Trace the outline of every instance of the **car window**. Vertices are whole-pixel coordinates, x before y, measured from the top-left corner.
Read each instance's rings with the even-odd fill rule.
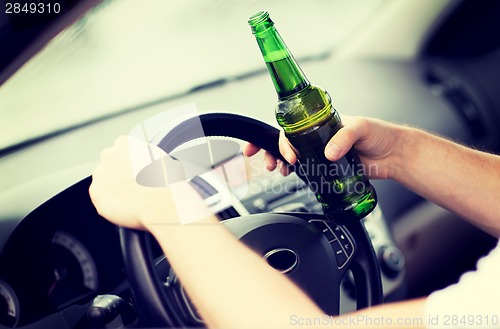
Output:
[[[145,104],[167,99],[214,81],[239,77],[264,68],[261,57],[246,21],[249,16],[262,9],[269,11],[290,48],[298,59],[323,55],[340,46],[352,30],[374,15],[373,12],[383,4],[384,0],[307,0],[240,1],[236,0],[185,0],[181,1],[159,0],[138,1],[134,0],[108,0],[90,11],[82,18],[51,41],[46,47],[0,87],[0,150],[15,144],[113,114],[138,108]]]

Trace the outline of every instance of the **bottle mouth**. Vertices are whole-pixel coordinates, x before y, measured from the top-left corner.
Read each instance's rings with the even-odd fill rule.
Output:
[[[259,34],[259,33],[264,31],[273,26],[274,24],[270,17],[268,12],[266,11],[261,11],[251,16],[248,20],[248,22],[251,27],[253,34]]]
[[[269,18],[269,13],[266,11],[259,11],[259,12],[251,16],[248,20],[248,24],[251,24],[249,25],[254,26]]]

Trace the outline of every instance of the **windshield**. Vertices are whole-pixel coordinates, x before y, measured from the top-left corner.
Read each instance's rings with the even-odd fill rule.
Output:
[[[218,0],[150,0],[146,1],[128,0],[108,0],[91,10],[81,19],[61,33],[5,83],[0,88],[0,150],[19,143],[118,113],[133,110],[149,104],[183,94],[211,82],[239,78],[265,68],[258,48],[247,24],[248,17],[261,10],[267,10],[290,48],[299,61],[328,54],[336,47],[340,47],[343,39],[355,28],[370,17],[383,0],[307,0],[268,0],[264,1]]]

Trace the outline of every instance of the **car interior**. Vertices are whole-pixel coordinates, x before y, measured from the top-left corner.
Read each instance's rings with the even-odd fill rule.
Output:
[[[365,116],[418,127],[474,148],[494,153],[500,152],[500,74],[500,2],[493,0],[436,0],[414,1],[385,0],[350,2],[346,0],[310,1],[253,1],[243,4],[235,0],[198,2],[113,0],[93,1],[74,0],[42,1],[43,14],[37,8],[8,6],[13,1],[3,1],[0,22],[0,328],[65,328],[204,327],[203,322],[155,240],[144,232],[122,229],[99,216],[87,192],[101,151],[122,134],[138,137],[157,145],[175,157],[196,163],[189,181],[229,230],[254,248],[272,266],[297,281],[328,314],[344,314],[366,306],[421,297],[457,282],[462,274],[475,269],[476,262],[495,246],[497,239],[459,217],[393,181],[371,180],[378,194],[378,207],[361,222],[367,232],[366,242],[348,226],[322,221],[322,208],[303,180],[295,172],[285,177],[276,171],[267,173],[262,155],[246,158],[240,153],[245,142],[253,142],[279,156],[274,108],[278,100],[246,20],[260,9],[268,10],[310,82],[329,91],[340,116]],[[268,254],[278,242],[257,244],[251,233],[292,236],[303,242],[310,236],[291,232],[284,221],[314,227],[311,234],[322,244],[303,266],[325,274],[314,282],[297,268],[282,265],[284,260]],[[330,272],[320,272],[322,247],[332,234],[341,241],[345,238],[345,260],[336,260],[334,284],[328,283]],[[367,288],[357,279],[356,266],[366,251],[372,250],[376,262],[370,266]],[[371,290],[370,280],[379,282],[382,296]]]

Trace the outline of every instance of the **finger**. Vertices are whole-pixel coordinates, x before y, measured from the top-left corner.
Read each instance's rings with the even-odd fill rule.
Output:
[[[270,153],[266,151],[264,154],[264,159],[266,167],[267,170],[271,171],[275,170],[277,166],[277,162],[275,158]],[[252,156],[259,152],[261,148],[253,144],[249,143],[244,146],[243,150],[243,154],[248,157]]]
[[[264,160],[266,165],[266,169],[270,171],[272,171],[276,169],[277,165],[277,161],[269,152],[265,152],[264,155]]]
[[[354,144],[363,137],[368,129],[368,121],[364,119],[360,118],[355,119],[351,118],[349,121],[350,123],[339,130],[330,140],[327,144],[325,148],[325,155],[329,160],[334,161],[338,160],[348,152],[352,148]]]
[[[278,165],[280,172],[281,175],[286,177],[287,176],[291,173],[291,170],[288,165],[286,165],[283,161],[279,160],[278,161]]]
[[[100,161],[102,162],[109,158],[110,157],[112,152],[111,148],[107,148],[103,149],[100,153]]]
[[[297,157],[291,145],[286,137],[283,132],[280,132],[279,141],[279,148],[280,152],[284,158],[289,162],[287,163],[293,164],[297,161]]]
[[[243,154],[248,157],[250,157],[254,155],[259,152],[261,148],[253,144],[249,143],[248,143],[244,146],[243,150]]]
[[[123,164],[128,164],[131,170],[131,174],[135,177],[146,167],[167,156],[167,153],[156,145],[150,144],[131,136],[121,136],[115,141],[114,152],[120,157]]]

